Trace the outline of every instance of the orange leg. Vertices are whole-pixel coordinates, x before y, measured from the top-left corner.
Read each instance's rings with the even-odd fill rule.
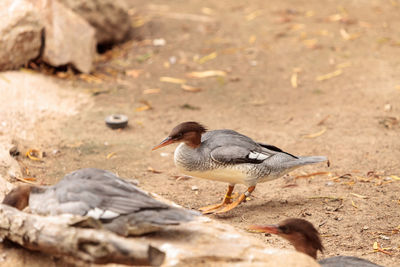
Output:
[[[227,205],[226,205],[219,210],[213,213],[217,214],[224,213],[229,211],[233,209],[238,206],[238,205],[244,201],[245,201],[246,197],[250,196],[253,191],[255,190],[255,186],[250,186],[244,194],[241,194],[239,198],[233,202]]]
[[[225,196],[223,201],[221,203],[208,206],[200,208],[199,210],[203,212],[203,214],[215,213],[213,212],[218,209],[231,203],[232,203],[232,193],[234,189],[234,187],[233,185],[229,185],[228,188],[228,190]]]

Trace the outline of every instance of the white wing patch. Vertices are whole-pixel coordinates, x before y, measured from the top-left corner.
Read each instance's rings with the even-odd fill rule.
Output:
[[[93,218],[98,219],[112,219],[119,216],[120,214],[117,213],[109,210],[103,210],[96,207],[96,208],[89,210],[86,215]]]
[[[251,152],[248,154],[248,158],[251,159],[260,160],[260,161],[264,160],[270,156],[261,153],[255,152]]]

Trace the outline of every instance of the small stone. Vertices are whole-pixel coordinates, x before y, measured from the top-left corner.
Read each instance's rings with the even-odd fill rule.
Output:
[[[53,149],[55,150],[52,150],[52,154],[55,155],[59,154],[60,152],[61,151],[57,149]]]
[[[168,157],[169,155],[169,153],[163,152],[161,152],[160,155],[162,157]]]
[[[175,56],[171,56],[169,59],[169,63],[172,65],[176,63],[177,62],[177,58]]]
[[[342,221],[344,219],[340,217],[335,217],[334,219],[338,221]]]
[[[366,230],[370,229],[369,228],[368,226],[365,226],[361,229]]]
[[[192,191],[197,191],[200,189],[195,185],[194,184],[191,188]]]
[[[390,238],[389,237],[384,235],[380,235],[379,237],[384,240],[390,240]]]
[[[160,39],[154,39],[153,41],[153,45],[156,46],[165,46],[166,44],[166,40],[162,38],[158,38]]]
[[[387,104],[384,106],[384,110],[387,111],[393,110],[392,109],[392,108],[391,104]]]
[[[386,177],[385,176],[384,181],[389,181],[394,180],[390,177]]]
[[[335,183],[331,181],[329,181],[325,183],[325,186],[331,187],[329,186],[334,186]]]

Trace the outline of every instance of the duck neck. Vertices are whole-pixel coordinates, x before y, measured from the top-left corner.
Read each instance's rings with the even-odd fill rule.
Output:
[[[201,133],[193,131],[185,134],[185,136],[184,143],[188,146],[194,149],[199,147],[201,144]]]

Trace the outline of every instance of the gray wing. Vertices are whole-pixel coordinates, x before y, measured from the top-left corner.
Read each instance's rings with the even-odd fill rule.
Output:
[[[257,164],[261,163],[272,156],[279,153],[284,153],[296,158],[295,156],[289,154],[274,146],[266,144],[257,143],[248,137],[231,130],[218,130],[216,131],[207,132],[204,136],[203,143],[204,141],[206,147],[210,148],[210,154],[213,160],[219,163],[226,164],[252,163]]]
[[[90,216],[99,218],[110,219],[124,214],[128,214],[147,209],[157,210],[170,208],[170,206],[152,198],[149,194],[141,190],[132,184],[121,179],[110,172],[97,169],[81,169],[65,176],[59,183],[54,186],[57,198],[61,205],[64,203],[79,203],[81,209],[86,209],[86,214]],[[78,213],[83,214],[82,210]]]

